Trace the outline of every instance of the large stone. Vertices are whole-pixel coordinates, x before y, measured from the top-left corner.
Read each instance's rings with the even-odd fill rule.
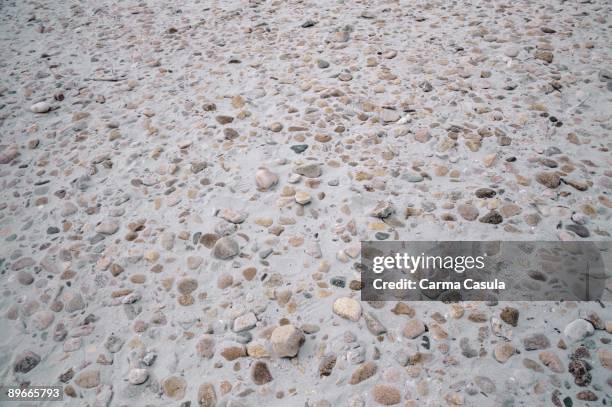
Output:
[[[374,386],[372,390],[372,396],[374,400],[379,404],[385,406],[398,405],[401,401],[401,394],[399,390],[395,387],[390,385],[383,384],[379,384]]]
[[[255,175],[255,179],[257,188],[262,191],[266,191],[278,183],[279,178],[278,175],[272,172],[265,168],[262,168],[257,171]]]
[[[585,337],[593,335],[594,331],[593,325],[589,322],[583,319],[576,319],[567,325],[564,330],[564,335],[572,342],[577,342],[585,338]]]
[[[543,334],[536,333],[538,334],[532,334],[528,336],[523,339],[523,345],[526,350],[539,350],[546,349],[550,347],[550,342],[548,338]]]
[[[163,380],[162,385],[162,389],[164,394],[168,397],[175,400],[180,400],[185,397],[185,392],[187,384],[185,380],[181,377],[175,376],[169,376]]]
[[[294,168],[293,172],[300,175],[310,178],[316,178],[320,177],[322,172],[319,164],[317,164],[311,163],[313,164],[308,164],[297,166],[299,167]]]
[[[92,370],[89,370],[81,372],[76,376],[75,381],[78,386],[82,388],[88,389],[96,387],[100,384],[100,371],[96,369]]]
[[[362,364],[354,371],[349,380],[349,384],[355,385],[371,377],[377,372],[377,366],[374,362],[370,361]]]
[[[279,357],[293,357],[297,355],[301,346],[305,340],[304,333],[296,327],[290,324],[280,326],[274,329],[271,336],[271,340],[273,349]]]
[[[214,407],[217,402],[217,398],[214,385],[208,382],[200,385],[198,392],[198,407]]]
[[[416,338],[425,332],[425,326],[421,320],[417,319],[411,319],[405,326],[402,332],[405,337],[411,339]]]
[[[213,249],[213,256],[218,259],[225,260],[232,258],[239,254],[240,248],[237,242],[232,238],[227,236],[219,239],[215,242]]]
[[[516,348],[512,344],[508,343],[498,343],[494,348],[494,356],[497,361],[501,363],[505,363],[511,357],[516,353]]]
[[[257,324],[257,319],[254,313],[250,312],[235,318],[233,325],[233,332],[240,332],[252,329]]]
[[[18,373],[27,373],[33,369],[39,364],[41,360],[40,356],[35,353],[31,351],[26,351],[16,356],[14,364],[14,371]]]
[[[547,187],[547,188],[554,189],[558,187],[560,183],[560,179],[559,175],[553,172],[541,172],[536,175],[537,182]]]
[[[256,361],[251,368],[251,378],[253,382],[257,385],[262,385],[267,383],[273,380],[273,378],[270,372],[266,363],[262,361]]]
[[[344,318],[348,319],[352,321],[358,321],[361,315],[362,310],[360,304],[357,300],[347,297],[341,297],[336,300],[333,305],[333,312],[338,315]]]

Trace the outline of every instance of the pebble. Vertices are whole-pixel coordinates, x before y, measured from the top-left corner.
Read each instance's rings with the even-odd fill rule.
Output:
[[[457,208],[458,212],[464,220],[473,221],[478,218],[479,213],[478,209],[474,206],[469,204],[460,204]]]
[[[373,376],[377,371],[377,366],[373,361],[369,361],[362,364],[354,370],[349,380],[349,384],[354,385],[358,384],[368,379]]]
[[[537,334],[532,334],[524,338],[522,342],[524,347],[526,351],[535,350],[539,350],[546,349],[550,347],[550,341],[546,336],[542,334],[536,333]]]
[[[271,336],[271,341],[274,352],[280,357],[295,357],[298,353],[300,348],[305,340],[304,335],[300,329],[290,324],[280,326],[274,329]]]
[[[372,389],[372,396],[375,402],[381,405],[385,406],[398,405],[401,401],[401,394],[399,390],[395,387],[390,385],[382,384],[376,384]]]
[[[362,311],[361,306],[358,301],[348,297],[341,297],[336,300],[333,304],[333,312],[343,318],[348,319],[352,321],[357,321],[360,319]]]
[[[425,332],[425,326],[421,320],[417,319],[412,319],[406,323],[402,331],[404,337],[411,339],[415,339],[416,338]]]
[[[221,238],[216,241],[212,250],[214,257],[218,259],[225,260],[229,259],[238,255],[240,251],[240,248],[237,242],[233,238],[225,236]]]
[[[501,363],[507,362],[512,356],[516,354],[516,348],[512,344],[508,343],[498,343],[494,348],[494,356],[497,361]]]
[[[582,340],[588,336],[593,335],[594,331],[593,325],[589,322],[583,319],[577,319],[567,324],[563,332],[566,338],[571,342],[577,342]]]
[[[214,407],[217,403],[217,397],[214,385],[211,383],[207,382],[201,384],[198,389],[197,399],[199,407]]]
[[[495,210],[491,210],[486,214],[482,216],[479,220],[481,223],[494,224],[499,224],[503,222],[503,218],[501,214]]]
[[[30,111],[34,113],[46,113],[50,111],[51,110],[51,106],[46,102],[39,102],[34,104],[30,106]]]
[[[37,354],[31,351],[25,351],[15,356],[14,367],[14,372],[24,374],[29,372],[37,366],[41,361],[41,357]]]
[[[170,376],[165,378],[162,382],[162,388],[164,395],[174,400],[180,400],[184,398],[186,390],[187,384],[184,378],[176,376]]]
[[[128,375],[128,382],[131,384],[138,385],[144,383],[148,378],[148,373],[146,369],[134,368],[136,369],[131,369]]]
[[[91,389],[97,387],[100,383],[100,371],[96,369],[90,369],[84,371],[77,374],[74,380],[75,384],[82,388],[87,389]]]
[[[539,172],[536,176],[537,182],[543,185],[548,188],[553,189],[557,188],[560,184],[560,179],[559,175],[553,172]]]
[[[273,378],[270,372],[266,363],[261,361],[257,361],[252,364],[251,370],[251,378],[253,382],[257,385],[262,385],[271,382]]]
[[[255,177],[257,188],[265,192],[278,183],[279,179],[278,175],[274,173],[269,170],[264,168],[265,169],[260,169],[256,172]]]

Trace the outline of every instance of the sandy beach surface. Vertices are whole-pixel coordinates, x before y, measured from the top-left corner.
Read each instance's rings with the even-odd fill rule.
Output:
[[[361,302],[360,241],[429,240],[608,241],[612,224],[612,33],[609,1],[321,1],[160,1],[32,1],[0,0],[0,385],[62,385],[64,401],[21,403],[35,406],[475,406],[598,406],[612,403],[612,314],[609,302]]]

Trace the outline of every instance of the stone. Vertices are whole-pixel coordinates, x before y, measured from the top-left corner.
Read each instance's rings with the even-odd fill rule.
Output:
[[[320,377],[329,376],[331,375],[335,366],[337,360],[337,356],[334,354],[328,354],[330,355],[325,355],[321,360],[320,364],[319,365],[319,375]]]
[[[473,221],[478,218],[479,213],[478,209],[474,206],[470,204],[460,204],[457,208],[458,212],[462,218],[469,221]]]
[[[580,341],[588,336],[593,335],[594,331],[593,325],[589,322],[583,319],[577,319],[567,324],[564,330],[564,334],[567,339],[571,342],[576,342]]]
[[[577,224],[570,224],[565,226],[565,228],[570,231],[582,238],[586,238],[590,236],[590,232],[589,231],[585,226]]]
[[[552,63],[554,57],[553,53],[549,51],[539,50],[535,52],[535,58],[542,60],[548,63]]]
[[[304,176],[308,178],[316,178],[320,177],[322,173],[321,168],[319,164],[304,164],[306,165],[301,165],[295,168],[294,168],[293,172],[300,175]]]
[[[342,297],[335,300],[333,304],[333,312],[343,318],[348,319],[352,321],[357,321],[360,319],[362,310],[361,306],[357,300],[347,297]]]
[[[145,382],[148,378],[148,373],[146,369],[136,368],[129,370],[128,379],[129,384],[139,385]]]
[[[418,319],[411,319],[404,327],[402,331],[403,336],[410,339],[414,339],[424,333],[426,329],[422,321]]]
[[[254,313],[250,312],[238,317],[234,320],[233,327],[233,331],[237,333],[240,332],[252,329],[257,324],[257,319]]]
[[[349,384],[354,385],[358,384],[365,380],[369,379],[371,377],[377,372],[377,366],[374,362],[370,361],[362,364],[358,367],[356,369],[352,374],[349,380]]]
[[[560,359],[557,355],[550,351],[543,351],[539,353],[539,358],[543,365],[548,367],[552,371],[556,373],[564,373],[565,370],[563,364]]]
[[[271,382],[273,378],[270,372],[266,363],[262,361],[256,361],[251,368],[251,378],[253,382],[257,385],[262,385]]]
[[[602,348],[597,351],[597,356],[600,362],[601,366],[605,368],[605,369],[612,370],[612,350]]]
[[[278,183],[279,179],[278,175],[265,168],[257,170],[255,174],[255,179],[257,188],[262,191],[266,191],[268,190]]]
[[[381,335],[387,332],[386,327],[372,314],[367,312],[363,312],[363,317],[366,323],[367,328],[372,334],[376,336]]]
[[[79,373],[75,378],[74,382],[80,387],[85,389],[89,389],[97,387],[100,383],[100,371],[96,369],[91,369]]]
[[[198,283],[196,279],[190,278],[183,278],[178,281],[177,285],[177,289],[179,293],[186,295],[186,294],[190,294],[196,290],[198,286]]]
[[[544,334],[536,333],[537,334],[532,334],[528,336],[523,339],[523,344],[524,348],[528,351],[533,350],[539,350],[546,349],[550,347],[550,342],[548,338]]]
[[[304,205],[310,203],[311,199],[311,197],[309,193],[305,191],[297,191],[294,196],[295,201],[299,204]]]
[[[511,307],[506,307],[501,311],[500,316],[500,318],[506,323],[515,327],[517,326],[519,316],[519,312],[518,309]]]
[[[180,400],[184,398],[187,385],[186,381],[182,377],[174,376],[170,376],[165,378],[162,382],[162,388],[164,395],[174,400]]]
[[[476,197],[481,198],[492,198],[497,194],[495,190],[488,188],[480,188],[475,191],[475,193]]]
[[[214,385],[211,383],[207,382],[200,385],[198,389],[197,399],[199,407],[215,407],[217,403],[217,397]]]
[[[280,357],[295,357],[298,353],[300,348],[305,341],[305,337],[301,330],[291,324],[287,324],[275,328],[270,338],[274,352]]]
[[[119,352],[123,346],[124,342],[126,341],[122,338],[113,333],[109,334],[111,335],[108,335],[105,341],[104,346],[109,352],[114,353]]]
[[[431,139],[431,136],[428,129],[424,128],[420,128],[415,132],[414,139],[419,142],[421,143],[425,143]]]
[[[27,373],[36,367],[41,361],[41,357],[37,354],[31,351],[24,351],[16,356],[13,367],[14,372],[23,374]]]
[[[228,222],[236,224],[240,224],[244,222],[248,215],[246,212],[240,211],[236,211],[228,208],[224,208],[218,211],[217,215]]]
[[[498,362],[503,363],[507,362],[516,352],[516,348],[510,343],[497,343],[494,348],[494,357]]]
[[[503,218],[501,214],[495,210],[491,210],[486,214],[479,219],[480,223],[495,224],[499,224],[503,222]]]
[[[415,310],[407,304],[402,302],[398,302],[391,311],[392,312],[396,315],[406,315],[412,318],[415,314]]]
[[[399,390],[395,387],[390,385],[382,384],[378,384],[373,387],[372,392],[372,396],[374,400],[379,404],[385,406],[398,405],[401,401],[401,394]]]
[[[539,172],[536,176],[536,181],[541,184],[548,188],[553,189],[557,188],[560,184],[560,179],[559,175],[553,172]]]
[[[112,220],[108,220],[110,221],[104,221],[97,225],[95,229],[96,232],[102,234],[107,235],[111,235],[115,233],[116,233],[119,228],[119,227],[118,223]]]
[[[30,111],[34,113],[46,113],[50,111],[51,110],[51,106],[46,102],[39,102],[34,104],[30,106]]]
[[[239,254],[240,248],[237,242],[231,237],[226,236],[222,237],[216,241],[212,250],[213,252],[213,256],[218,259],[225,260],[230,259],[235,256]]]
[[[385,123],[396,122],[401,118],[401,114],[397,110],[387,109],[381,109],[381,121]]]
[[[213,357],[215,353],[215,341],[213,335],[205,335],[196,343],[196,351],[199,357],[209,359]]]
[[[370,211],[370,216],[371,216],[383,219],[388,217],[395,213],[395,210],[391,202],[385,201],[382,201],[378,202],[375,208]]]

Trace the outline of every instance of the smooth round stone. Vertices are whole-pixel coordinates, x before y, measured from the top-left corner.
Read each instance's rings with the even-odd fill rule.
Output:
[[[128,375],[128,379],[129,383],[136,385],[142,384],[146,381],[148,377],[148,373],[146,369],[138,368],[134,368],[136,369],[131,369]]]
[[[47,102],[39,102],[32,105],[31,104],[30,110],[35,113],[45,113],[50,111],[51,107]]]
[[[594,331],[593,325],[589,322],[583,319],[576,319],[567,325],[564,330],[564,335],[572,342],[577,342],[589,336],[593,335]]]
[[[234,257],[239,254],[240,248],[237,242],[230,237],[226,236],[217,240],[213,248],[213,256],[218,259],[225,260]]]

